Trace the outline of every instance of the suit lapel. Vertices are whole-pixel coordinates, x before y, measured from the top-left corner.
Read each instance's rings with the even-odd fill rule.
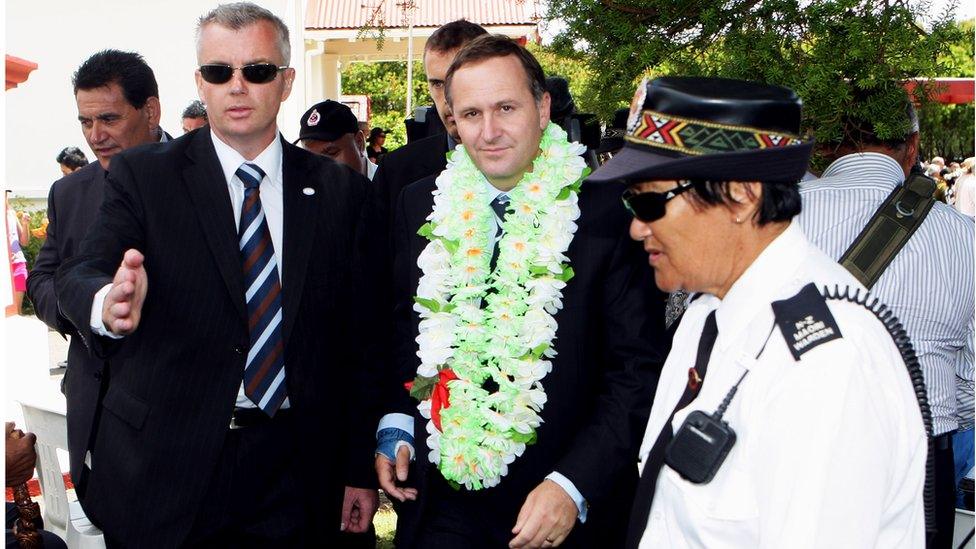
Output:
[[[191,161],[183,172],[183,178],[188,195],[203,229],[203,235],[215,259],[235,307],[243,319],[247,318],[244,299],[245,291],[236,227],[229,191],[212,143],[209,131],[202,131],[197,133],[187,150],[187,155]]]
[[[282,334],[286,348],[295,322],[306,277],[306,273],[314,236],[316,208],[323,191],[318,182],[319,178],[309,175],[310,167],[305,157],[298,148],[282,139],[283,155],[283,245],[284,249],[282,281],[283,309]]]

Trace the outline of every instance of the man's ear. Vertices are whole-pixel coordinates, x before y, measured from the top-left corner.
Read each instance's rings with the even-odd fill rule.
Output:
[[[292,91],[292,87],[296,74],[295,68],[288,68],[283,71],[282,77],[284,78],[284,86],[281,98],[281,102],[286,101]]]
[[[920,134],[916,131],[907,138],[905,146],[905,155],[900,163],[907,177],[918,158],[919,145],[920,141]]]
[[[354,141],[358,151],[360,152],[360,154],[364,153],[366,148],[366,144],[365,135],[363,131],[359,129],[354,136]]]
[[[159,126],[161,118],[161,106],[158,97],[149,96],[147,99],[143,109],[146,114],[151,129],[155,129]]]
[[[549,123],[551,118],[550,114],[551,108],[551,97],[548,92],[544,92],[541,101],[539,102],[540,124],[540,129],[545,130]]]

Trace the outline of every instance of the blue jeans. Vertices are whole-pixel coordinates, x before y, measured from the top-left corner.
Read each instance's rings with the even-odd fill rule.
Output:
[[[956,508],[964,508],[964,500],[962,491],[959,488],[961,480],[974,468],[974,430],[972,427],[964,431],[957,431],[952,438],[955,470],[956,504]]]

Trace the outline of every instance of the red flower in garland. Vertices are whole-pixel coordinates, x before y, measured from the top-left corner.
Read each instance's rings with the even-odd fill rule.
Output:
[[[431,394],[431,419],[438,430],[442,432],[440,417],[440,410],[449,408],[449,389],[446,383],[459,378],[450,368],[439,371],[438,376],[438,380]],[[414,381],[404,383],[405,388],[409,391],[413,388]]]

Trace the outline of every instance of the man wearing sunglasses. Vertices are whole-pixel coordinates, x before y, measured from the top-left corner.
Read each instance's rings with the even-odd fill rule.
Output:
[[[154,149],[127,151],[114,158],[101,214],[78,256],[57,278],[62,307],[94,354],[108,358],[112,366],[95,444],[88,513],[111,546],[160,547],[330,546],[342,522],[346,530],[365,531],[376,505],[376,490],[345,489],[343,485],[371,486],[372,419],[360,415],[363,366],[360,315],[371,314],[368,292],[358,291],[370,247],[363,243],[367,184],[359,175],[282,140],[275,118],[293,83],[287,26],[273,13],[249,3],[221,5],[200,19],[197,31],[198,91],[208,110],[209,126]]]

